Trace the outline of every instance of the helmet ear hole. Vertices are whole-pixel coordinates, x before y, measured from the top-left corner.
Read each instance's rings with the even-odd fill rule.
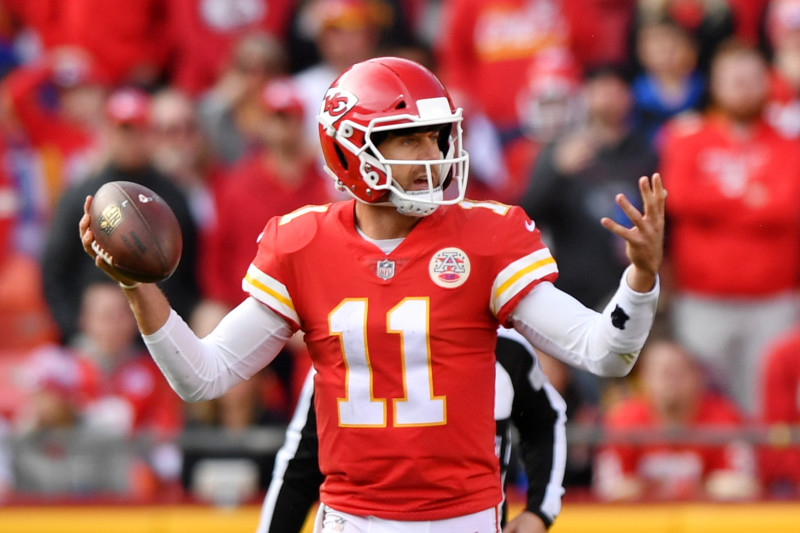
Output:
[[[337,143],[333,143],[334,150],[341,164],[345,171],[349,170],[348,169],[348,163],[344,153],[340,147]]]

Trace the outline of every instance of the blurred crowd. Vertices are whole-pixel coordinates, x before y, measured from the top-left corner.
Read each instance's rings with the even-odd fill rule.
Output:
[[[215,428],[233,434],[251,427],[285,427],[309,364],[301,339],[294,339],[269,368],[215,402],[181,404],[145,352],[124,296],[91,262],[81,248],[77,228],[85,197],[110,180],[136,181],[158,192],[174,210],[183,229],[184,249],[179,269],[162,285],[172,304],[202,336],[245,297],[240,286],[265,221],[303,206],[345,198],[322,168],[315,117],[327,87],[348,65],[379,55],[415,58],[439,75],[465,113],[466,144],[471,157],[470,197],[521,205],[540,227],[561,269],[557,285],[591,308],[601,309],[616,287],[627,262],[620,241],[598,223],[603,215],[627,222],[613,198],[620,192],[637,199],[637,178],[660,171],[669,192],[666,255],[659,320],[631,379],[603,380],[569,369],[541,352],[543,367],[567,401],[570,422],[604,428],[601,442],[576,442],[570,449],[565,485],[583,488],[604,499],[797,497],[800,493],[800,33],[800,0],[127,0],[124,6],[102,0],[0,0],[0,443],[0,494],[123,494],[147,497],[167,487],[193,488],[193,467],[203,460],[179,444],[186,430]],[[93,448],[103,436],[130,442],[121,461]],[[270,472],[264,454],[252,453],[265,487]]]

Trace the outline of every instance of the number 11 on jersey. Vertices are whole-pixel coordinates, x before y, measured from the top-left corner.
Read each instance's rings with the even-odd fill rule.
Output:
[[[434,396],[430,348],[429,311],[429,300],[425,298],[406,298],[387,312],[387,333],[399,335],[400,341],[400,352],[404,398],[392,398],[393,414],[393,426],[398,427],[441,425],[446,423],[446,396]],[[345,381],[345,397],[338,400],[339,425],[345,427],[383,427],[387,426],[386,399],[374,397],[373,376],[367,337],[367,321],[368,299],[344,299],[329,315],[330,334],[339,336],[346,370]]]

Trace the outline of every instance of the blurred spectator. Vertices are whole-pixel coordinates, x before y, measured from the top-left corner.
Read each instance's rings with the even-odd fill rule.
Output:
[[[304,108],[306,142],[313,147],[317,146],[319,135],[317,119],[321,103],[329,86],[342,72],[354,64],[378,55],[381,32],[390,22],[387,17],[389,13],[381,0],[310,0],[304,7],[300,15],[300,23],[305,31],[313,40],[320,58],[319,62],[302,70],[294,75],[295,83]]]
[[[199,101],[199,111],[202,125],[216,155],[222,163],[231,164],[240,160],[253,145],[257,136],[258,106],[258,95],[260,90],[267,81],[284,73],[285,67],[285,52],[280,41],[267,34],[261,33],[250,33],[244,35],[234,43],[227,66],[220,74],[213,87],[203,94]]]
[[[569,25],[570,47],[580,63],[584,68],[592,68],[599,65],[611,63],[624,64],[629,58],[627,35],[629,35],[637,0],[561,0],[564,13]]]
[[[536,158],[543,147],[584,121],[584,108],[581,96],[581,72],[572,55],[565,50],[560,49],[537,55],[528,67],[527,82],[516,96],[520,125],[519,131],[515,136],[507,135],[505,141],[505,163],[508,175],[507,181],[499,187],[494,199],[511,204],[519,204],[528,187]]]
[[[89,284],[83,292],[79,317],[80,330],[72,345],[80,366],[82,385],[87,401],[82,407],[83,423],[89,428],[121,435],[129,436],[146,431],[156,438],[174,438],[182,428],[182,402],[170,387],[154,362],[138,342],[138,329],[125,297],[113,281],[103,280]]]
[[[161,0],[126,0],[123,10],[117,3],[104,0],[71,0],[60,3],[59,20],[63,26],[63,44],[81,47],[89,52],[110,79],[115,86],[128,85],[150,88],[157,86],[163,77],[168,54],[166,29],[167,25],[165,2]]]
[[[189,316],[199,298],[199,290],[196,274],[197,242],[196,228],[185,195],[172,179],[157,171],[151,164],[150,99],[145,93],[131,89],[122,89],[112,94],[106,103],[107,126],[106,130],[107,152],[107,163],[98,173],[68,189],[60,199],[48,237],[42,261],[42,266],[45,294],[52,313],[60,329],[63,342],[71,341],[76,332],[78,312],[82,291],[92,280],[105,279],[105,275],[97,269],[86,255],[79,240],[75,238],[75,229],[83,213],[83,206],[87,195],[93,195],[104,183],[120,180],[136,182],[149,188],[164,199],[176,214],[183,234],[183,255],[177,270],[162,285],[173,306]]]
[[[241,303],[245,296],[240,287],[257,247],[257,240],[267,221],[274,216],[281,216],[310,204],[324,204],[330,201],[332,191],[329,178],[321,173],[314,153],[308,150],[303,140],[303,104],[292,81],[288,78],[268,83],[261,92],[261,148],[223,176],[217,199],[218,225],[205,244],[202,275],[206,300],[195,318],[206,329],[214,326],[229,309]],[[272,380],[272,389],[276,393],[271,403],[283,405],[283,419],[287,420],[293,401],[293,357],[287,355],[264,371],[264,379]]]
[[[201,129],[195,104],[191,98],[177,88],[165,88],[153,95],[150,120],[154,136],[152,158],[155,168],[171,178],[185,193],[196,225],[201,234],[211,230],[216,223],[216,211],[214,205],[214,190],[220,170],[210,146]]]
[[[246,297],[239,287],[257,248],[257,238],[270,218],[286,214],[308,204],[323,204],[329,202],[330,178],[322,175],[316,164],[315,156],[302,141],[304,111],[293,82],[283,79],[266,84],[261,93],[260,148],[223,177],[217,204],[218,220],[217,229],[206,247],[207,255],[203,263],[207,297],[223,303],[230,308],[239,304]]]
[[[699,443],[661,442],[652,438],[656,431],[673,430],[678,438],[692,431],[743,427],[743,419],[734,404],[722,396],[711,393],[704,382],[700,368],[679,344],[665,339],[651,339],[642,352],[638,366],[641,377],[642,394],[622,400],[606,416],[605,431],[615,441],[604,447],[597,459],[595,474],[595,488],[597,496],[610,500],[626,500],[639,498],[678,499],[708,498],[725,500],[755,497],[758,491],[753,450],[745,442]]]
[[[662,125],[671,117],[687,110],[699,110],[703,103],[705,92],[705,80],[702,74],[696,70],[697,60],[697,45],[684,28],[668,19],[642,23],[637,30],[636,47],[639,61],[643,69],[634,80],[632,87],[636,122],[651,144],[657,145],[656,137]]]
[[[762,478],[769,495],[784,498],[796,498],[800,492],[800,447],[794,442],[788,441],[790,425],[796,428],[800,425],[800,330],[797,326],[769,345],[763,356],[761,372],[758,379],[762,380],[759,416],[762,422],[769,426],[767,434],[771,437],[769,447],[762,450]]]
[[[671,196],[666,209],[670,226],[667,251],[673,277],[671,290],[673,323],[678,341],[707,365],[718,385],[748,413],[755,413],[758,395],[756,378],[765,345],[799,320],[797,294],[800,275],[800,154],[795,143],[779,135],[761,117],[768,89],[767,64],[756,50],[733,42],[720,48],[711,66],[710,93],[713,106],[707,115],[678,119],[667,128],[662,156],[664,182]]]
[[[15,247],[12,239],[14,226],[19,209],[18,194],[5,171],[4,166],[0,165],[0,352],[11,350],[29,350],[36,346],[57,341],[58,334],[44,299],[40,268],[37,259],[22,252]]]
[[[560,2],[552,0],[506,0],[491,2],[479,0],[445,0],[442,5],[444,26],[436,44],[439,57],[438,63],[442,79],[452,93],[464,93],[485,113],[503,135],[514,132],[520,125],[514,97],[526,83],[526,69],[537,54],[556,48],[567,48],[569,43],[569,28],[562,12]]]
[[[171,0],[164,5],[168,11],[170,44],[172,67],[171,77],[172,83],[192,97],[197,96],[213,86],[232,67],[228,64],[233,50],[245,35],[258,34],[268,36],[278,42],[285,40],[292,11],[298,0],[286,0],[277,2],[266,0]],[[253,68],[260,70],[260,66],[245,59],[241,65],[242,69]]]
[[[2,86],[4,104],[10,113],[10,120],[24,135],[27,141],[36,152],[43,184],[40,188],[47,208],[52,209],[64,188],[83,179],[98,167],[100,129],[103,117],[105,75],[83,50],[76,48],[57,48],[47,54],[44,59],[31,65],[18,68],[5,79]]]
[[[84,396],[80,364],[73,354],[62,348],[50,346],[32,352],[20,370],[30,396],[16,415],[11,449],[14,468],[14,492],[19,495],[32,494],[44,495],[91,494],[122,494],[127,492],[131,452],[129,447],[118,442],[110,443],[106,435],[85,431],[81,424],[81,408]]]
[[[785,135],[794,138],[800,138],[800,0],[773,0],[769,5],[766,23],[766,32],[772,55],[772,66],[770,82],[770,97],[765,111],[767,119],[773,127]]]
[[[545,147],[537,157],[527,191],[520,204],[545,233],[551,248],[560,265],[559,277],[555,284],[589,307],[599,309],[618,286],[620,277],[626,265],[623,242],[599,225],[600,218],[607,216],[625,224],[630,223],[613,198],[620,192],[631,198],[637,198],[637,181],[640,176],[653,174],[657,167],[657,159],[644,138],[633,129],[631,120],[632,98],[628,80],[622,69],[612,66],[602,66],[589,71],[585,77],[583,91],[587,118]]]
[[[711,58],[719,44],[734,35],[735,27],[734,13],[731,6],[727,0],[638,0],[632,28],[633,36],[638,35],[640,26],[656,21],[671,19],[688,31],[698,45],[698,70],[704,74],[708,72]]]
[[[83,294],[79,316],[80,330],[70,351],[52,347],[33,352],[23,368],[32,395],[31,402],[23,405],[17,419],[18,433],[33,439],[27,442],[42,444],[27,450],[16,449],[18,488],[24,492],[101,492],[105,490],[141,497],[154,496],[151,491],[161,483],[177,482],[180,466],[180,454],[173,441],[183,426],[182,403],[172,390],[153,361],[137,342],[138,330],[126,299],[115,282],[105,280],[88,285]],[[90,439],[95,435],[97,457],[86,456],[75,444]],[[142,454],[133,447],[133,440],[136,436],[150,439]],[[113,442],[114,437],[129,444],[120,447]],[[44,435],[56,429],[62,430],[56,434]],[[111,471],[102,471],[111,464]]]

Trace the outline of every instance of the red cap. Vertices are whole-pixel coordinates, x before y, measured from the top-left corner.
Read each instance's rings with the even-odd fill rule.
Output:
[[[280,79],[271,81],[266,84],[261,93],[261,102],[264,108],[269,112],[283,112],[301,117],[305,114],[304,109],[303,102],[297,95],[297,90],[294,84],[288,79]]]
[[[111,94],[107,100],[105,108],[107,117],[111,122],[119,125],[124,124],[144,125],[149,122],[150,108],[150,98],[145,92],[138,89],[126,88],[117,91]]]

